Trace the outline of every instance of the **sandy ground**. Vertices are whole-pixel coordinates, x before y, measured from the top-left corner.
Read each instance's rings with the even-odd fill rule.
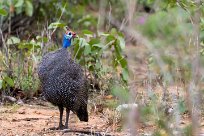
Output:
[[[59,118],[59,112],[57,108],[51,105],[46,104],[50,106],[45,106],[34,104],[26,104],[19,106],[20,105],[4,106],[0,107],[0,136],[43,136],[41,135],[48,136],[59,136],[63,135],[64,136],[79,135],[79,133],[67,132],[62,131],[58,130],[49,130],[49,128],[56,127],[58,126]],[[109,134],[110,135],[124,135],[121,133],[117,133],[111,132],[110,128],[107,124],[103,117],[99,115],[90,115],[89,117],[89,121],[88,123],[84,122],[80,122],[76,116],[72,113],[71,112],[69,123],[69,128],[72,130],[79,130],[93,132],[101,132],[101,135]],[[81,136],[86,134],[80,134]],[[64,118],[65,120],[65,116],[64,114]],[[89,135],[93,135],[95,134],[91,134]]]

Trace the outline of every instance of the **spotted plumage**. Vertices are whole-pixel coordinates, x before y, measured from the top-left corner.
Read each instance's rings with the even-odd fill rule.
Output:
[[[83,71],[80,65],[74,62],[71,58],[71,56],[67,50],[67,47],[71,46],[66,44],[71,44],[71,39],[73,37],[69,38],[65,37],[67,35],[71,36],[70,35],[69,31],[68,33],[67,31],[64,37],[63,43],[63,47],[53,52],[51,52],[45,55],[42,59],[39,65],[38,72],[38,73],[41,83],[43,91],[43,94],[47,100],[53,104],[58,106],[60,111],[60,120],[59,127],[60,129],[67,128],[68,128],[68,124],[69,112],[70,110],[74,112],[79,118],[82,121],[88,121],[87,103],[88,99],[88,93],[86,85],[86,80],[84,76]],[[63,107],[65,107],[67,112],[66,123],[65,121],[65,126],[62,125],[62,121]],[[65,39],[70,40],[70,41],[65,41],[67,40]]]

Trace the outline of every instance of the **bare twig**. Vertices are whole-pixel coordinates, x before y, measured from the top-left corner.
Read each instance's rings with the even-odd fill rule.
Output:
[[[65,9],[67,5],[67,3],[65,3],[64,8],[63,6],[62,12],[57,22],[59,22],[61,19],[64,13]],[[56,30],[58,28],[56,28],[52,31],[51,36],[52,36]]]
[[[71,132],[84,134],[96,136],[111,136],[111,135],[104,132],[97,132],[86,130],[73,130],[69,129],[71,130],[63,130],[63,133],[67,133]]]
[[[137,2],[136,0],[127,0],[125,1],[126,3],[126,7],[127,5],[126,12],[126,18],[128,21],[128,27],[131,28],[132,28],[133,24],[133,20],[136,6]]]
[[[189,95],[190,105],[189,105],[191,109],[191,117],[192,121],[193,135],[198,135],[199,133],[199,129],[198,129],[200,125],[200,112],[201,114],[200,107],[200,92],[201,74],[200,69],[201,71],[200,64],[200,41],[199,37],[200,29],[199,22],[200,24],[200,16],[201,12],[199,7],[198,10],[197,10],[192,18],[193,18],[193,23],[192,23],[194,31],[193,40],[194,38],[194,49],[195,57],[192,61],[192,79],[191,79],[188,91]],[[196,2],[197,6],[200,6],[201,2],[200,0],[198,0],[194,1]]]
[[[103,16],[107,13],[106,12],[107,1],[101,0],[100,1],[99,14],[97,28],[98,31],[102,30],[104,26],[105,20],[105,16]]]

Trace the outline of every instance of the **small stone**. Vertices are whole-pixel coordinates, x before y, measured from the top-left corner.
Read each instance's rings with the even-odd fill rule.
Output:
[[[180,124],[185,124],[184,120],[183,122],[182,120]]]
[[[17,102],[18,105],[23,105],[24,103],[20,98]]]
[[[9,96],[3,96],[3,99],[8,102],[13,103],[17,101],[17,99],[13,97]]]
[[[25,114],[25,111],[20,111],[17,113],[21,114]]]
[[[13,119],[10,121],[15,122],[17,121],[17,119]]]

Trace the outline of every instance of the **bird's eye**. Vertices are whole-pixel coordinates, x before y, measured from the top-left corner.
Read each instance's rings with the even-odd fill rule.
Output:
[[[69,32],[68,35],[71,35],[71,32]]]

